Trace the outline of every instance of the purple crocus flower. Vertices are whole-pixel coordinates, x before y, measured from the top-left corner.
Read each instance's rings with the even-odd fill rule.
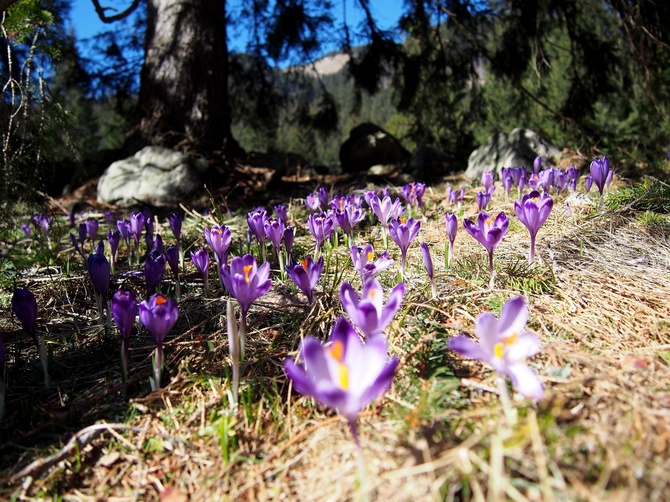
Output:
[[[425,203],[422,199],[425,192],[426,187],[425,183],[419,182],[410,182],[410,183],[402,187],[400,191],[401,196],[405,199],[410,206],[419,205],[417,206],[422,207]]]
[[[476,195],[476,200],[478,207],[479,212],[486,210],[491,198],[491,194],[489,192],[481,191],[483,192],[478,192]]]
[[[401,248],[401,268],[404,275],[406,255],[408,249],[418,234],[420,227],[420,221],[410,218],[403,222],[401,218],[391,220],[389,226],[389,230],[392,240]]]
[[[399,198],[396,198],[392,201],[390,197],[387,196],[382,199],[376,196],[370,200],[370,206],[383,228],[387,228],[391,218],[399,218],[404,212],[404,208]]]
[[[533,165],[534,173],[539,173],[542,167],[542,160],[543,160],[541,156],[537,156],[534,160]]]
[[[83,250],[84,243],[86,242],[87,234],[87,228],[86,223],[81,223],[78,228],[78,238],[79,242]]]
[[[249,308],[254,301],[268,292],[272,284],[269,278],[270,266],[268,262],[263,263],[259,268],[253,255],[248,254],[242,257],[234,257],[229,267],[222,266],[220,270],[221,280],[228,291],[239,303],[244,316],[246,316]]]
[[[363,283],[368,278],[373,277],[390,267],[395,261],[389,258],[388,252],[384,252],[377,256],[371,243],[367,243],[363,248],[353,245],[350,248],[350,254],[354,268],[359,274]]]
[[[264,222],[268,219],[268,215],[266,210],[262,208],[257,208],[247,214],[247,222],[251,233],[257,238],[262,248],[265,241],[265,237]]]
[[[554,184],[555,173],[553,169],[549,168],[538,173],[538,182],[537,186],[542,188],[544,192],[548,192]]]
[[[110,245],[112,267],[115,262],[117,257],[118,249],[120,241],[120,232],[117,230],[113,230],[109,229],[107,236],[107,239]]]
[[[307,296],[309,304],[312,304],[314,290],[319,279],[322,274],[324,265],[324,260],[322,256],[316,262],[309,256],[297,263],[288,266],[286,270],[289,277],[300,290]]]
[[[97,241],[97,234],[99,229],[99,225],[98,221],[92,218],[88,218],[85,222],[86,231],[89,239],[93,242]]]
[[[453,254],[453,248],[455,240],[457,235],[458,227],[458,219],[454,213],[447,213],[445,216],[445,225],[449,243],[448,242],[447,261],[447,268],[451,262]]]
[[[119,335],[122,342],[121,353],[122,381],[127,381],[128,372],[129,342],[135,326],[135,320],[138,314],[138,305],[135,296],[131,291],[119,290],[113,296],[111,302],[111,310],[112,316],[119,330]]]
[[[42,213],[37,213],[32,218],[33,224],[44,232],[48,241],[49,239],[49,232],[51,223],[51,219],[50,215]]]
[[[494,175],[493,171],[487,171],[483,172],[481,177],[482,185],[484,189],[484,192],[489,193],[494,184]]]
[[[375,337],[364,344],[352,326],[344,318],[340,318],[333,328],[326,344],[311,336],[307,336],[301,344],[300,355],[304,362],[298,363],[292,359],[285,359],[284,368],[296,391],[311,397],[342,414],[347,420],[356,444],[359,444],[356,422],[357,416],[362,409],[387,391],[390,387],[399,362],[397,358],[388,359],[387,341],[384,336]]]
[[[138,311],[138,306],[135,295],[131,291],[119,290],[113,296],[111,302],[111,310],[112,316],[119,330],[119,334],[121,338],[127,345],[133,332]]]
[[[154,229],[154,225],[153,216],[151,210],[147,205],[142,208],[142,213],[145,218],[144,222],[145,228],[145,241],[147,249],[153,249]]]
[[[116,224],[121,236],[123,238],[127,245],[129,244],[130,240],[130,229],[129,222],[126,220],[117,220]]]
[[[477,224],[468,219],[464,219],[463,225],[467,232],[474,238],[484,246],[489,256],[490,282],[491,288],[493,285],[494,270],[493,265],[493,253],[495,248],[500,242],[507,231],[510,222],[504,212],[500,212],[493,221],[487,213],[480,212],[477,219]]]
[[[177,212],[171,212],[168,218],[169,220],[169,225],[171,230],[179,247],[181,244],[181,238],[182,226],[183,218],[181,214]]]
[[[374,278],[370,278],[363,283],[362,296],[360,300],[353,287],[347,282],[343,282],[340,291],[340,298],[344,309],[351,319],[354,325],[360,329],[368,340],[382,334],[384,329],[389,325],[399,308],[405,293],[404,283],[399,283],[390,293],[386,305],[384,305],[383,291],[379,282]]]
[[[30,225],[26,224],[22,224],[20,228],[24,233],[26,237],[27,238],[31,238],[31,229]]]
[[[281,204],[273,206],[273,210],[276,216],[285,224],[288,222],[288,209],[286,205],[287,204]]]
[[[162,253],[164,252],[164,245],[163,240],[160,234],[157,234],[153,241],[152,250],[154,251],[158,251]]]
[[[135,258],[139,264],[139,255],[140,241],[145,225],[145,216],[140,212],[134,212],[130,214],[129,228],[129,232],[133,239],[135,243]]]
[[[139,315],[140,321],[155,339],[157,346],[156,354],[153,360],[153,369],[154,373],[152,378],[150,378],[152,389],[158,389],[161,385],[161,376],[163,365],[163,345],[165,338],[176,322],[178,317],[178,307],[176,301],[168,298],[158,292],[146,300],[139,305]]]
[[[227,254],[232,238],[232,234],[230,228],[222,224],[223,225],[214,225],[211,229],[207,228],[204,229],[204,236],[207,243],[212,249],[214,252],[216,261],[221,265],[225,264],[227,261]]]
[[[426,242],[421,242],[421,250],[424,263],[429,280],[430,281],[432,298],[435,299],[437,296],[434,280],[434,270],[433,263],[429,248]]]
[[[179,251],[176,245],[169,245],[165,250],[165,254],[166,260],[175,278],[178,278],[179,272]]]
[[[570,165],[566,173],[568,181],[570,188],[573,192],[576,190],[576,185],[580,175],[579,169],[577,169],[574,165]]]
[[[535,241],[538,230],[547,219],[553,207],[553,200],[545,193],[541,194],[536,190],[522,196],[522,201],[516,201],[514,207],[516,214],[519,219],[529,231],[531,240],[529,256],[529,263],[534,262]]]
[[[267,293],[273,283],[269,280],[270,266],[268,262],[264,262],[259,268],[255,259],[250,253],[241,257],[235,257],[231,262],[230,267],[220,266],[220,278],[225,287],[231,295],[238,301],[241,311],[240,336],[240,352],[242,360],[244,356],[244,345],[247,325],[246,316],[251,305],[254,301]]]
[[[284,231],[284,235],[283,237],[286,255],[287,257],[287,262],[290,261],[290,258],[294,241],[295,239],[295,235],[293,227],[287,226]]]
[[[277,251],[278,253],[281,248],[281,242],[284,235],[285,225],[281,219],[277,218],[270,217],[265,219],[263,223],[265,237],[269,240]]]
[[[98,295],[104,299],[106,297],[110,280],[110,265],[104,254],[104,244],[101,240],[93,252],[88,258],[87,265],[89,274],[95,290]]]
[[[316,242],[316,246],[315,255],[318,255],[321,247],[324,241],[329,238],[333,228],[333,221],[326,213],[321,212],[315,213],[308,216],[308,227]]]
[[[593,183],[593,179],[591,175],[587,175],[585,179],[585,190],[587,194],[589,192],[591,188]]]
[[[505,192],[506,196],[509,196],[513,185],[513,178],[509,175],[503,175],[503,181],[502,179],[503,184],[503,188]]]
[[[590,164],[590,174],[592,182],[598,189],[600,196],[599,209],[602,207],[604,191],[610,184],[613,176],[613,172],[610,168],[609,160],[607,156],[604,156],[602,160],[596,157]]]
[[[23,327],[26,332],[31,336],[35,344],[38,345],[36,333],[37,329],[37,303],[35,298],[31,291],[25,288],[15,288],[13,294],[11,302],[12,310]]]
[[[346,205],[343,210],[335,210],[335,216],[339,225],[342,230],[348,237],[352,237],[353,228],[361,221],[365,219],[366,215],[366,210],[359,206]]]
[[[527,366],[526,359],[537,354],[540,349],[540,341],[537,334],[527,331],[525,327],[528,317],[528,310],[523,297],[517,297],[508,301],[502,308],[499,321],[491,312],[484,312],[478,316],[475,326],[475,333],[479,339],[479,343],[464,335],[458,335],[449,340],[449,348],[468,358],[475,359],[490,364],[498,374],[508,376],[511,380],[514,387],[523,395],[538,400],[543,397],[543,386],[536,373]]]
[[[320,203],[321,208],[325,210],[329,205],[329,194],[325,187],[322,186],[318,188],[316,193]]]
[[[152,250],[147,256],[145,263],[144,270],[147,292],[147,296],[152,295],[159,286],[162,280],[166,266],[166,259],[164,254],[157,250]]]
[[[210,257],[208,251],[205,249],[198,249],[198,250],[190,252],[191,259],[194,265],[203,278],[203,284],[204,296],[207,297],[208,287],[208,271],[210,263]]]
[[[310,193],[305,199],[305,205],[309,210],[316,211],[321,208],[321,204],[318,195],[315,193]]]

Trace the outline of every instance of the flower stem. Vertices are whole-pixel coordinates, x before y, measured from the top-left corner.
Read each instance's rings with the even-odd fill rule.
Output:
[[[242,308],[241,310],[239,330],[239,360],[242,361],[244,360],[245,352],[245,343],[247,327],[246,318],[246,313]]]
[[[530,236],[530,241],[529,260],[529,264],[531,264],[534,262],[535,254],[535,249],[536,235],[532,234]]]
[[[44,377],[44,382],[45,388],[50,388],[50,377],[48,367],[48,347],[43,337],[40,341],[40,347],[39,345],[40,353],[40,358],[43,369]]]
[[[494,281],[495,273],[493,263],[493,252],[489,252],[489,270],[490,274],[489,289],[493,290],[494,288]]]
[[[498,393],[500,397],[507,425],[511,427],[515,425],[516,421],[516,416],[514,408],[513,408],[506,381],[504,377],[499,374],[496,378],[497,381]]]

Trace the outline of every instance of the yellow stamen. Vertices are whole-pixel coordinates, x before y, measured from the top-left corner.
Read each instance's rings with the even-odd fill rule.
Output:
[[[408,218],[402,217],[400,217],[399,220],[401,224],[405,224],[405,223],[407,219]]]
[[[348,374],[348,368],[344,364],[340,364],[338,370],[339,383],[339,387],[343,390],[348,390],[348,385],[349,381]]]
[[[300,262],[302,266],[305,271],[307,270],[308,262],[308,260],[306,259],[301,259]]]
[[[167,301],[166,296],[160,295],[156,298],[155,305],[158,306],[162,305],[168,302]]]
[[[504,346],[505,346],[504,342],[498,342],[494,347],[494,354],[496,358],[501,359],[503,356]]]
[[[505,347],[513,344],[517,341],[518,337],[518,333],[514,333],[507,337],[503,337],[501,341],[497,343],[494,347],[494,354],[496,358],[502,358],[504,353]]]
[[[373,252],[368,252],[367,255],[367,259],[366,263],[368,263],[374,260],[375,256]]]
[[[251,270],[254,267],[251,265],[247,265],[243,267],[246,282],[247,282],[248,285],[250,282],[249,274]]]
[[[368,295],[370,298],[374,298],[375,294],[376,296],[377,290],[375,289],[373,289],[368,291]]]

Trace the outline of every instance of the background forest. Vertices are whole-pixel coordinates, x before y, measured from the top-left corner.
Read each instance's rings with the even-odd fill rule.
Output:
[[[227,117],[233,137],[245,151],[292,151],[305,157],[309,162],[338,169],[338,150],[351,128],[363,121],[373,121],[398,137],[407,149],[426,144],[445,152],[453,165],[464,169],[469,153],[492,133],[525,126],[540,132],[560,147],[590,155],[605,153],[618,162],[639,170],[664,160],[669,146],[670,49],[667,30],[662,29],[670,8],[664,2],[609,0],[513,1],[405,1],[405,13],[394,30],[384,32],[376,25],[368,0],[357,2],[366,19],[358,27],[335,22],[332,11],[342,6],[337,2],[309,1],[275,2],[247,0],[236,11],[227,10],[223,29],[249,29],[253,34],[244,53],[229,53],[227,69]],[[67,0],[6,0],[0,3],[2,14],[1,58],[3,145],[2,165],[3,199],[37,185],[55,195],[101,173],[109,162],[133,151],[133,133],[141,122],[142,107],[138,110],[147,26],[151,26],[144,1],[130,2],[126,11],[111,10],[94,2],[103,16],[108,16],[110,30],[87,42],[87,58],[80,55],[74,35],[66,30],[70,4]],[[322,59],[326,39],[337,42],[350,63],[320,74],[311,64]],[[149,131],[148,143],[161,142],[160,133]],[[183,140],[167,145],[188,149]]]

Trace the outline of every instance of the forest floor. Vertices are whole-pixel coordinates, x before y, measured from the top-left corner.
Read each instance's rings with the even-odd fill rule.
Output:
[[[460,211],[446,204],[444,183],[427,189],[419,237],[410,248],[405,276],[406,293],[400,310],[388,330],[389,352],[401,360],[391,390],[358,416],[362,457],[342,417],[292,390],[282,366],[286,357],[296,357],[300,340],[310,333],[324,340],[342,311],[338,290],[343,280],[361,286],[344,245],[332,248],[312,306],[288,279],[282,281],[274,262],[271,291],[251,306],[239,406],[232,407],[225,295],[216,274],[210,275],[211,294],[204,299],[199,275],[189,260],[182,274],[178,321],[165,342],[167,386],[152,392],[148,384],[154,341],[144,329],[132,340],[129,382],[120,382],[118,337],[99,326],[90,280],[69,243],[66,209],[73,199],[54,201],[52,212],[59,214],[49,266],[42,264],[37,240],[27,254],[20,232],[4,236],[7,248],[0,261],[3,284],[1,329],[7,344],[7,398],[5,418],[0,428],[0,497],[15,500],[330,500],[609,500],[668,500],[670,482],[670,221],[666,213],[642,209],[657,181],[632,189],[620,180],[611,189],[600,212],[594,193],[556,195],[552,214],[538,234],[537,260],[527,265],[529,236],[500,187],[491,201],[490,213],[506,212],[511,221],[507,235],[495,251],[496,285],[489,287],[487,258],[483,248],[462,229],[462,217],[474,218],[478,213],[471,188]],[[545,396],[537,403],[513,393],[514,418],[505,419],[493,372],[486,364],[462,358],[447,348],[447,340],[458,333],[474,334],[474,320],[483,310],[499,315],[502,304],[521,294],[530,306],[528,329],[540,335],[543,350],[529,362],[544,384]],[[207,193],[185,205],[183,245],[187,251],[205,246],[202,229],[219,222],[229,225],[237,242],[247,240],[246,211],[260,204],[286,203],[296,232],[295,257],[313,252],[313,240],[307,229],[303,198],[317,187],[317,182],[290,184],[262,199],[263,176],[239,176],[248,187]],[[39,328],[51,347],[52,386],[45,390],[37,352],[10,313],[11,281],[33,290],[39,304]],[[120,288],[130,289],[143,299],[143,280],[128,273],[123,244],[110,294]],[[445,212],[457,210],[460,225],[451,265],[444,266]],[[436,269],[436,299],[432,297],[418,244],[429,243]],[[378,226],[367,224],[354,232],[355,244],[382,247]],[[386,292],[398,282],[398,264],[379,277]],[[91,201],[82,217],[104,218],[103,209]],[[157,227],[167,244],[173,240],[163,214]],[[360,184],[333,188],[333,193],[364,193]],[[174,291],[169,269],[162,287],[169,297]],[[399,249],[389,240],[390,255],[399,262]]]

